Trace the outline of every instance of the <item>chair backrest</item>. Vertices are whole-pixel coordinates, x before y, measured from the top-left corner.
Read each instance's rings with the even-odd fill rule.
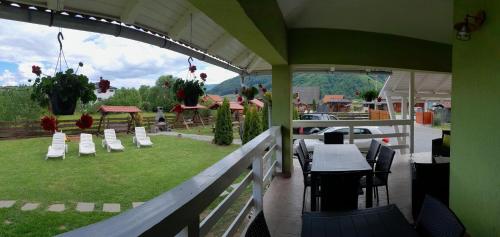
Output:
[[[304,158],[310,160],[311,158],[305,142],[304,139],[300,139],[299,141],[299,145],[302,150],[303,156],[304,154]]]
[[[374,139],[372,139],[371,142],[368,152],[366,156],[366,160],[369,161],[375,161],[376,159],[376,157],[380,149],[381,144],[376,140]]]
[[[416,222],[416,229],[418,233],[422,236],[435,237],[460,237],[464,236],[465,232],[465,227],[454,213],[447,207],[436,199],[428,195],[427,195],[424,200],[421,210]]]
[[[105,129],[104,132],[105,140],[109,141],[113,141],[116,140],[116,134],[114,129]]]
[[[271,236],[267,225],[263,211],[261,210],[255,217],[250,224],[245,234],[245,237],[269,237]]]
[[[65,134],[63,133],[54,133],[52,140],[52,145],[51,143],[52,148],[57,149],[65,149]]]
[[[344,144],[344,137],[343,133],[335,132],[327,132],[325,133],[324,134],[324,144]]]
[[[93,139],[91,134],[83,133],[81,133],[80,136],[80,143],[93,143]]]
[[[146,132],[144,127],[135,127],[135,136],[140,139],[145,139],[147,136]]]
[[[392,149],[386,146],[381,146],[377,161],[376,160],[375,171],[389,172],[395,155],[395,151]],[[386,184],[387,182],[388,177],[388,173],[376,173],[375,175],[380,179]]]
[[[299,146],[297,147],[298,151],[297,151],[299,163],[303,172],[304,173],[308,171],[309,171],[309,169],[308,165],[305,160],[305,159],[301,146]]]

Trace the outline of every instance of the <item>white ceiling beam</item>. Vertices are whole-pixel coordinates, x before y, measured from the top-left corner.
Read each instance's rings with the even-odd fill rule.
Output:
[[[232,60],[231,62],[233,65],[240,66],[244,64],[249,58],[253,56],[253,53],[246,50],[242,50],[244,51],[241,53]]]
[[[191,21],[191,14],[192,16],[192,20],[194,21],[196,17],[197,17],[201,14],[192,7],[185,11],[179,19],[174,25],[170,27],[168,31],[169,35],[169,37],[175,40],[179,41],[179,40],[184,33],[189,30]]]
[[[47,3],[47,8],[53,10],[60,11],[64,9],[64,0],[48,0]]]
[[[254,57],[250,62],[247,67],[247,71],[250,72],[254,70],[259,64],[262,60],[261,58],[256,55],[254,55]]]
[[[442,78],[440,82],[438,84],[435,89],[436,91],[441,89],[444,85],[448,83],[448,80],[452,80],[447,77],[443,77],[445,78]]]
[[[133,24],[135,21],[145,1],[143,0],[128,0],[124,9],[120,16],[121,21],[127,24]]]
[[[208,46],[207,51],[210,54],[217,54],[215,53],[222,49],[233,40],[233,37],[227,33],[225,32],[220,36],[213,42]]]
[[[425,75],[422,79],[418,81],[417,85],[415,86],[415,90],[418,91],[422,89],[425,85],[425,84],[428,80],[429,79],[429,75]]]

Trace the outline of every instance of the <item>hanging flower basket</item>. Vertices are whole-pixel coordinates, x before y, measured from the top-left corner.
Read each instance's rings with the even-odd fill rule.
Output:
[[[195,73],[196,71],[196,66],[191,64],[192,59],[191,56],[188,60],[189,65],[187,78],[185,80],[181,79],[177,79],[174,83],[173,88],[176,94],[176,98],[178,102],[182,103],[186,106],[197,106],[200,96],[204,95],[205,91],[204,90],[204,82],[206,81],[207,75],[206,73],[200,73],[200,80],[198,80]]]
[[[258,94],[258,89],[254,87],[247,87],[249,88],[243,87],[241,90],[241,94],[249,101],[254,99],[256,94]]]

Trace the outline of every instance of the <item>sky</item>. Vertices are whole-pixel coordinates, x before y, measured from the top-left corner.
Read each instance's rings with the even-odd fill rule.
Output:
[[[78,70],[85,75],[92,81],[97,82],[101,76],[105,79],[109,79],[113,87],[138,87],[142,85],[153,85],[159,76],[168,74],[183,78],[187,76],[187,62],[188,56],[137,41],[107,35],[62,28],[62,32],[64,36],[63,48],[69,68],[76,68],[79,62],[83,62],[84,66]],[[31,84],[27,81],[36,77],[31,71],[32,65],[37,65],[41,67],[44,74],[53,75],[59,52],[59,45],[57,39],[59,28],[0,19],[0,86],[12,86],[24,84]],[[237,74],[222,68],[195,59],[194,63],[198,69],[197,73],[205,72],[208,76],[206,84],[216,84],[238,75]],[[63,71],[67,66],[63,64]]]

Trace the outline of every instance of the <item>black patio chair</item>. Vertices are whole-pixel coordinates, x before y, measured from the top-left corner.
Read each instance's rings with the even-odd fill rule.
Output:
[[[335,132],[327,132],[325,133],[324,134],[324,144],[344,144],[344,135],[343,133]]]
[[[420,236],[433,237],[460,237],[464,236],[465,232],[465,227],[454,213],[447,207],[432,196],[427,195],[424,200],[420,213],[416,221],[415,227]]]
[[[269,237],[271,236],[265,219],[264,212],[261,210],[254,218],[247,229],[246,234],[245,232],[245,237]]]
[[[312,156],[308,150],[305,142],[304,139],[300,139],[299,142],[299,146],[301,147],[304,157],[306,161],[311,162],[312,160]]]
[[[306,162],[301,146],[298,146],[298,157],[299,163],[301,167],[303,175],[303,184],[304,182],[303,194],[302,213],[304,212],[305,196],[306,191],[307,187],[311,187],[311,186],[310,166],[308,162]],[[313,192],[312,188],[311,191],[312,192]]]
[[[376,161],[376,158],[379,152],[381,144],[376,140],[374,139],[372,139],[369,149],[366,155],[366,159],[369,164],[373,167]]]
[[[391,172],[390,170],[392,165],[393,159],[395,155],[395,151],[387,146],[381,146],[377,161],[376,161],[374,170],[373,175],[373,186],[375,195],[377,200],[377,205],[379,202],[378,187],[385,186],[386,190],[387,200],[387,204],[389,204],[389,196],[388,181],[388,177]],[[362,188],[366,188],[366,177],[363,177],[360,181],[360,185]]]

